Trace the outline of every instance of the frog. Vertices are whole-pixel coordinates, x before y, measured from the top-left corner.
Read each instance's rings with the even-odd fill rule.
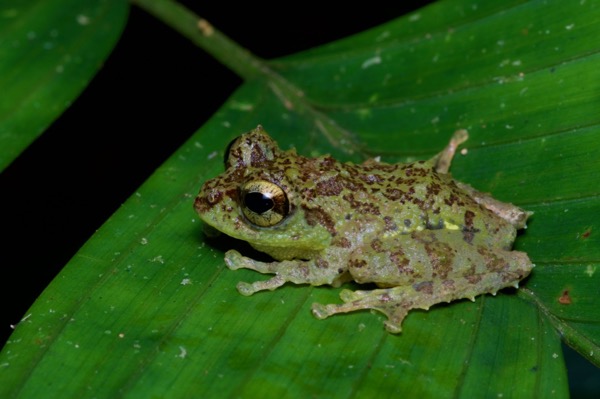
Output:
[[[205,227],[250,244],[255,249],[268,255],[269,260],[259,261],[232,249],[225,253],[224,263],[230,270],[248,269],[273,276],[267,280],[238,283],[237,290],[245,297],[264,290],[273,290],[287,283],[337,287],[352,282],[363,290],[341,289],[341,304],[312,304],[312,313],[318,320],[337,314],[365,310],[380,312],[385,316],[384,326],[389,333],[401,333],[403,321],[411,309],[429,310],[431,306],[463,299],[475,300],[476,295],[495,294],[506,287],[518,287],[520,281],[529,275],[534,266],[525,252],[512,250],[518,230],[526,228],[526,222],[532,213],[493,197],[453,178],[449,170],[457,149],[468,139],[469,133],[463,129],[456,131],[445,148],[430,159],[404,163],[387,163],[375,158],[359,163],[341,162],[328,155],[311,158],[299,155],[295,149],[282,150],[261,125],[231,141],[225,156],[225,172],[203,183],[193,205]]]

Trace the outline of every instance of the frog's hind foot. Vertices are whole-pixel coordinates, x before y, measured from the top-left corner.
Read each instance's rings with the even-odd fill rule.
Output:
[[[325,305],[317,303],[312,304],[312,312],[315,317],[319,319],[323,319],[338,313],[346,313],[359,310],[372,309],[380,312],[386,315],[388,319],[385,323],[386,330],[391,333],[401,333],[401,324],[411,306],[398,299],[390,296],[390,290],[386,289],[378,289],[371,291],[357,291],[343,290],[340,294],[340,298],[346,303],[340,304],[329,304]]]
[[[455,132],[446,147],[440,153],[436,155],[433,159],[435,166],[435,170],[439,173],[447,174],[448,172],[453,158],[459,145],[465,142],[468,138],[468,132],[464,129],[460,129]]]

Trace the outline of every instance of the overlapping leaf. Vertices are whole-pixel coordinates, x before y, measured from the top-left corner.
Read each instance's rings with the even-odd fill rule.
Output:
[[[127,9],[127,1],[38,0],[34,1],[4,1],[0,3],[0,86],[2,93],[0,97],[0,171],[15,158],[66,109],[87,85],[112,50],[125,24]]]

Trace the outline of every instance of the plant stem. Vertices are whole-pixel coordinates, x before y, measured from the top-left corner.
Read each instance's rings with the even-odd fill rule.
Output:
[[[341,149],[350,155],[360,154],[364,159],[365,153],[362,146],[350,132],[341,127],[324,113],[316,109],[305,97],[301,90],[268,66],[266,61],[254,55],[217,30],[207,21],[173,0],[129,0],[186,37],[213,56],[220,62],[246,81],[264,76],[266,83],[287,109],[293,109],[299,114],[309,115],[314,121],[316,127],[328,140],[333,146]]]
[[[243,79],[248,80],[265,73],[268,69],[263,60],[255,56],[216,29],[207,21],[181,5],[171,0],[131,0],[132,3],[137,5],[186,37],[213,56],[221,63],[226,66]]]

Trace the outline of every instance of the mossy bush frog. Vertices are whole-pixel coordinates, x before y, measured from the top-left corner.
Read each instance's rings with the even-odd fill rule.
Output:
[[[245,257],[233,249],[225,253],[225,262],[230,269],[246,268],[274,275],[270,280],[238,284],[238,291],[247,296],[262,290],[272,290],[286,283],[340,286],[343,282],[375,283],[375,290],[341,291],[342,304],[313,304],[312,312],[317,318],[364,309],[374,309],[387,315],[386,329],[397,334],[408,311],[414,308],[427,309],[434,304],[496,292],[505,287],[514,286],[531,272],[533,265],[525,253],[512,250],[517,230],[523,228],[530,213],[510,204],[501,202],[452,178],[448,171],[457,147],[468,138],[464,129],[456,132],[445,149],[430,160],[399,164],[391,164],[370,160],[361,164],[341,163],[329,156],[309,158],[298,155],[294,150],[282,151],[262,127],[258,127],[233,141],[227,151],[225,172],[205,183],[195,201],[195,209],[205,223],[232,237],[246,241],[256,249],[270,255],[275,261],[261,262]]]

